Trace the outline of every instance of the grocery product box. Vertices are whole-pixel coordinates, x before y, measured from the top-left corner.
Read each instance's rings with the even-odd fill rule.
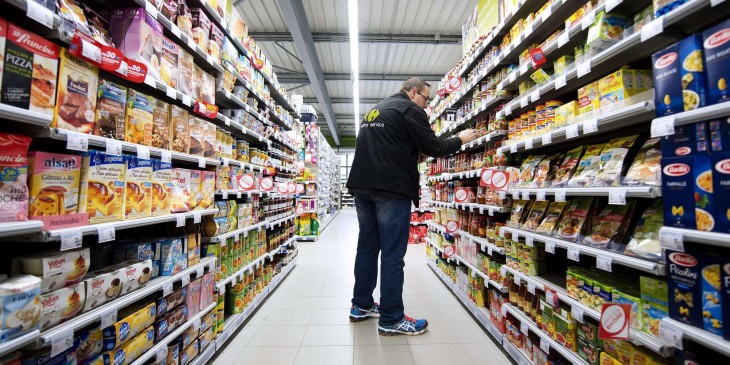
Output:
[[[148,327],[121,347],[108,352],[104,352],[101,356],[104,364],[122,364],[127,365],[132,363],[136,359],[154,346],[155,334],[153,327]]]
[[[169,87],[177,88],[178,80],[178,74],[179,56],[181,52],[181,47],[179,46],[173,41],[162,35],[161,43],[160,70],[160,80]]]
[[[720,118],[718,119],[707,121],[710,146],[710,150],[714,153],[717,152],[726,152],[730,151],[730,118]]]
[[[630,98],[646,89],[646,84],[643,74],[638,70],[632,70],[623,68],[599,80],[598,83],[601,110],[608,111],[626,106],[631,103]]]
[[[584,339],[579,337],[578,340],[578,348],[577,352],[580,357],[587,362],[592,365],[598,365],[598,361],[601,348],[590,342]]]
[[[695,109],[706,105],[706,81],[703,69],[702,41],[700,35],[692,35],[661,51],[656,53],[652,56],[655,93],[655,106],[658,116],[664,116]]]
[[[157,79],[160,79],[160,67],[162,52],[163,29],[161,24],[150,14],[146,12],[144,8],[127,8],[122,12],[118,10],[112,12],[110,23],[111,36],[118,49],[122,51],[127,58],[140,62],[148,67],[147,74]]]
[[[689,251],[681,252],[665,249],[665,257],[668,267],[667,274],[668,290],[671,297],[669,301],[669,317],[675,320],[686,323],[705,330],[711,333],[722,336],[723,322],[721,287],[721,266],[728,262],[726,257],[718,255]]]
[[[675,133],[669,136],[663,137],[661,141],[662,153],[662,158],[676,157],[705,154],[711,149],[708,145],[707,126],[707,122],[699,122],[697,123],[679,126],[675,126]]]
[[[715,201],[712,191],[712,169],[709,155],[692,156],[668,158],[662,159],[662,196],[672,196],[671,204],[664,204],[664,225],[682,228],[695,229],[708,231],[712,229],[714,224],[712,216]]]
[[[204,130],[206,121],[196,117],[190,116],[188,121],[189,123],[188,132],[189,130],[189,137],[188,141],[190,154],[203,157],[205,149],[204,143]]]
[[[170,214],[170,206],[172,195],[173,184],[172,179],[172,164],[169,162],[163,162],[160,160],[152,159],[152,163],[151,210],[150,216],[160,216]]]
[[[190,188],[191,170],[178,168],[172,168],[172,195],[170,203],[171,208],[170,209],[172,213],[190,212],[190,207],[189,203],[190,197]]]
[[[125,191],[124,214],[125,219],[134,219],[150,217],[151,195],[151,190],[152,184],[151,179],[153,170],[152,165],[152,161],[148,159],[141,159],[131,155],[125,155],[127,167],[126,168],[125,178],[126,186]]]
[[[208,49],[208,41],[210,33],[210,29],[212,24],[210,20],[207,16],[202,8],[192,8],[190,9],[192,16],[192,26],[193,40],[202,50],[207,51]]]
[[[623,288],[621,289],[614,289],[612,292],[612,301],[621,304],[628,304],[631,306],[630,319],[630,328],[633,330],[642,330],[643,318],[642,310],[643,310],[642,302],[640,297],[640,293],[632,291],[627,288]]]
[[[156,103],[156,99],[148,95],[144,94],[130,88],[128,93],[125,129],[125,141],[127,142],[140,144],[148,146],[152,146],[153,115]]]
[[[130,261],[125,261],[110,267],[110,269],[118,269],[122,274],[122,290],[125,295],[132,292],[143,286],[150,281],[153,269],[152,266],[152,260],[128,260]]]
[[[39,327],[41,331],[48,329],[77,315],[83,308],[85,296],[85,284],[82,282],[41,295],[40,303],[41,307],[40,312]]]
[[[608,14],[601,10],[596,16],[596,20],[589,28],[586,44],[592,48],[605,49],[619,41],[624,31],[631,23],[631,19],[620,15],[612,14]]]
[[[554,63],[554,73],[557,75],[563,74],[567,68],[567,66],[568,66],[574,62],[574,57],[571,55],[564,55],[557,59]]]
[[[567,124],[572,123],[574,118],[579,114],[578,102],[574,100],[571,101],[559,106],[555,109],[554,116],[554,127],[557,128],[561,127]]]
[[[715,197],[713,210],[708,212],[711,213],[702,219],[708,219],[712,231],[723,233],[730,233],[730,152],[724,152],[711,155],[710,162],[712,183],[709,187]],[[697,182],[707,184],[704,179]]]
[[[169,148],[173,151],[187,154],[189,151],[189,117],[188,112],[184,109],[175,105],[170,105],[170,125],[169,129],[170,133],[169,144],[170,142]]]
[[[119,269],[111,269],[105,268],[89,273],[85,281],[86,288],[85,289],[86,295],[84,307],[83,311],[88,311],[98,307],[114,299],[120,295],[122,290],[124,275]]]
[[[194,59],[193,55],[179,48],[180,52],[178,57],[177,74],[177,87],[180,92],[191,97],[193,93],[193,81]]]
[[[79,213],[80,176],[81,172],[81,156],[43,152],[39,151],[31,151],[29,155],[29,215],[30,219],[43,221],[45,229],[54,229],[88,224],[88,212]]]
[[[104,351],[110,351],[118,348],[122,346],[137,335],[153,324],[156,317],[156,307],[154,303],[138,302],[126,307],[118,312],[117,317],[121,319],[102,330],[104,339],[103,345]]]
[[[188,286],[187,297],[185,302],[188,309],[186,320],[189,320],[193,317],[200,312],[201,290],[202,278],[197,278],[189,282]]]
[[[157,316],[159,317],[165,314],[175,308],[184,303],[187,297],[187,286],[185,286],[177,289],[168,295],[163,297],[156,300],[157,312]]]
[[[705,56],[707,80],[707,104],[709,105],[730,100],[730,93],[727,89],[730,78],[730,67],[728,65],[730,54],[730,42],[730,20],[725,20],[702,33]]]
[[[163,338],[169,333],[176,329],[186,321],[188,311],[186,305],[183,304],[178,306],[173,309],[168,311],[168,313],[162,316],[158,317],[154,324],[155,334],[155,338]]]
[[[187,252],[184,246],[182,237],[176,237],[162,240],[158,242],[160,249],[160,275],[165,276],[170,276],[180,272],[187,267]]]
[[[127,97],[127,88],[107,80],[100,78],[97,88],[98,95],[96,107],[96,117],[92,134],[99,136],[120,140],[125,140],[125,120]]]
[[[23,256],[13,259],[11,274],[25,274],[37,276],[42,280],[40,285],[41,291],[43,294],[79,283],[87,273],[89,268],[89,248],[81,248],[81,249],[59,252],[45,252]]]
[[[94,128],[94,123],[96,116],[96,109],[98,78],[98,66],[69,54],[68,48],[61,48],[57,96],[53,127],[84,133],[91,133]]]
[[[167,103],[159,99],[155,99],[155,104],[153,112],[152,129],[152,133],[150,141],[150,146],[162,149],[169,149],[170,143],[170,104]]]
[[[595,81],[578,89],[578,110],[579,114],[583,114],[600,108],[600,97],[597,82]]]
[[[652,277],[642,276],[640,279],[640,287],[642,307],[642,330],[647,333],[658,336],[659,330],[659,325],[662,319],[668,316],[668,305],[667,301],[668,295],[667,281],[658,279]]]
[[[190,181],[190,193],[188,202],[191,210],[200,210],[200,207],[198,205],[199,201],[198,200],[202,183],[202,170],[191,170]]]
[[[0,305],[2,309],[0,313],[0,342],[4,342],[37,328],[38,318],[40,311],[41,287],[42,283],[39,277],[28,275],[16,275],[0,281]]]
[[[659,17],[670,12],[689,0],[653,0],[653,6],[655,17]]]
[[[53,116],[56,97],[59,56],[60,51],[58,46],[49,40],[3,20],[3,28],[7,23],[7,37],[4,49],[4,60],[5,66],[1,73],[0,103],[44,114],[48,116]],[[10,65],[21,65],[24,67],[14,67]]]

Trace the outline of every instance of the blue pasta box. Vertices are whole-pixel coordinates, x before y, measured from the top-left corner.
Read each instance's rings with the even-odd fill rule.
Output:
[[[726,262],[722,266],[721,274],[722,276],[722,302],[727,303],[723,308],[723,318],[730,318],[730,299],[730,263]],[[723,331],[723,336],[726,340],[730,340],[730,326],[724,326]]]
[[[652,56],[655,93],[655,105],[657,116],[664,116],[695,109],[705,106],[706,82],[704,71],[704,64],[702,52],[702,38],[698,35],[692,35],[657,53]]]
[[[662,158],[678,157],[691,155],[706,154],[709,150],[707,132],[707,122],[699,122],[692,124],[684,125],[675,127],[675,134],[661,138]]]
[[[708,29],[702,33],[703,39],[703,45],[705,54],[706,70],[708,81],[708,90],[707,103],[710,105],[730,100],[730,93],[728,90],[728,83],[730,80],[730,41],[730,20],[726,20],[713,27]]]
[[[709,142],[712,153],[721,152],[726,152],[730,151],[730,117],[726,117],[708,121],[708,126]]]
[[[665,258],[668,266],[667,279],[670,298],[669,303],[669,317],[678,321],[692,325],[717,335],[722,335],[723,325],[721,286],[721,263],[728,261],[723,256],[690,251],[680,252],[666,249]]]
[[[694,157],[693,166],[694,192],[695,213],[696,225],[696,229],[702,231],[712,231],[714,227],[715,201],[715,195],[713,191],[713,169],[710,155],[699,155]]]
[[[661,163],[662,165],[662,196],[667,197],[672,196],[671,200],[664,204],[664,226],[692,229],[696,227],[695,217],[694,188],[693,168],[695,156],[685,156],[683,157],[663,158]]]
[[[712,224],[712,231],[724,233],[730,233],[730,152],[724,152],[711,155],[712,181],[713,194],[716,198],[714,202],[714,210],[710,218],[713,219]]]

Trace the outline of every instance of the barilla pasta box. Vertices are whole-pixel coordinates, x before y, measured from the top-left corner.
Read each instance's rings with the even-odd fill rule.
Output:
[[[730,152],[724,152],[711,155],[712,179],[712,185],[713,193],[716,197],[714,210],[713,214],[708,217],[711,221],[712,231],[724,233],[730,233]]]
[[[664,204],[664,226],[692,229],[696,228],[695,218],[694,181],[693,176],[694,156],[686,156],[684,157],[662,158],[662,196],[672,196],[671,202]]]
[[[703,154],[707,154],[709,150],[707,132],[707,122],[701,122],[675,127],[675,133],[669,136],[663,137],[661,141],[662,153],[662,158],[678,157]]]
[[[3,59],[3,65],[0,93],[0,103],[44,114],[53,117],[56,96],[59,55],[59,47],[50,41],[11,23],[7,23],[7,35]]]
[[[152,165],[152,161],[148,159],[140,159],[135,156],[126,155],[125,193],[124,208],[124,215],[125,219],[136,219],[150,216],[151,192],[151,188],[152,184],[151,179],[153,171]]]
[[[673,45],[652,55],[655,92],[655,106],[658,117],[696,109],[705,105],[706,81],[704,73],[701,38],[697,34],[688,37]]]
[[[723,263],[721,268],[722,290],[722,302],[726,304],[723,308],[723,318],[730,319],[730,305],[727,304],[730,303],[730,263],[728,262]],[[726,324],[723,328],[723,336],[726,340],[730,340],[730,326]]]
[[[93,224],[121,220],[123,216],[123,211],[125,188],[124,184],[126,164],[124,155],[116,156],[95,150],[91,150],[83,155],[82,164],[79,203],[79,212],[87,212],[89,216],[89,223]]]
[[[713,153],[730,151],[730,117],[725,117],[707,121],[708,129],[710,149]]]
[[[715,224],[715,220],[713,217],[715,214],[715,205],[716,201],[713,189],[713,168],[710,155],[699,155],[694,157],[693,176],[695,209],[696,229],[702,231],[713,231]]]
[[[723,256],[690,251],[680,252],[667,249],[665,253],[665,260],[667,264],[667,276],[669,295],[669,317],[675,320],[689,324],[717,335],[722,335],[722,325],[721,268],[722,263],[727,261]]]
[[[88,224],[88,213],[79,213],[80,180],[82,160],[81,156],[34,151],[29,154],[30,187],[29,214],[31,219],[43,221],[45,229],[55,229]]]
[[[163,162],[160,160],[152,159],[152,165],[153,169],[152,176],[152,185],[151,190],[152,194],[151,209],[151,216],[158,216],[170,214],[170,204],[172,196],[172,164],[169,162]]]
[[[730,100],[730,93],[728,90],[728,82],[730,82],[730,41],[730,20],[726,20],[703,32],[703,44],[705,56],[708,92],[707,99],[707,104],[709,105]]]

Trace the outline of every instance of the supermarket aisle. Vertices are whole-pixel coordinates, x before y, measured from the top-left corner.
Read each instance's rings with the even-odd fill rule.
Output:
[[[377,334],[376,319],[353,325],[347,319],[354,280],[352,270],[356,253],[357,219],[354,210],[344,210],[324,232],[317,243],[300,243],[300,254],[297,267],[241,331],[231,340],[223,353],[219,355],[214,364],[219,365],[254,363],[270,365],[287,364],[338,364],[467,364],[487,362],[494,365],[510,364],[509,360],[489,338],[425,264],[424,245],[410,245],[406,258],[404,297],[407,315],[429,319],[429,333],[413,337],[382,337]],[[376,300],[380,289],[376,289]]]

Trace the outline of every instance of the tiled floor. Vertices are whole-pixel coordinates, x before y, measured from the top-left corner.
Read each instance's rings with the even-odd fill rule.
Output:
[[[315,243],[299,243],[300,255],[297,266],[290,275],[214,361],[214,365],[244,364],[251,363],[269,365],[314,364],[318,365],[375,364],[479,364],[506,365],[511,363],[425,264],[424,245],[410,245],[406,257],[404,299],[407,315],[418,318],[426,318],[429,322],[429,331],[423,335],[411,337],[382,337],[377,334],[377,319],[372,319],[363,323],[351,324],[348,319],[354,277],[352,272],[355,258],[358,227],[355,210],[344,210]],[[379,288],[375,288],[375,298],[379,297]]]

